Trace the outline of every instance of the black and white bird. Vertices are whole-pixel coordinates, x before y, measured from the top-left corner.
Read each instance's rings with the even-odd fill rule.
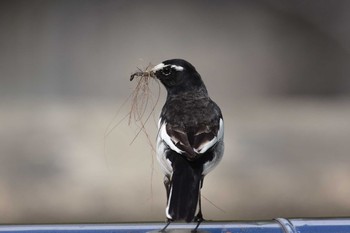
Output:
[[[165,104],[162,109],[158,125],[157,146],[157,158],[165,175],[164,181],[167,197],[166,215],[168,222],[163,229],[164,231],[172,221],[182,220],[189,222],[193,221],[198,222],[195,231],[203,220],[201,208],[201,196],[200,191],[202,187],[204,178],[220,161],[223,155],[224,149],[224,126],[222,114],[220,109],[216,103],[212,101],[202,80],[200,74],[196,71],[195,67],[185,60],[179,59],[173,59],[167,60],[155,66],[152,71],[155,77],[160,80],[167,90],[167,98]]]

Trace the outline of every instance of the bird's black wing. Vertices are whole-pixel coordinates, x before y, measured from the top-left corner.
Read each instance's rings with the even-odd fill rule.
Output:
[[[219,118],[217,123],[210,126],[206,125],[199,126],[189,131],[186,131],[180,128],[174,126],[165,122],[161,125],[160,136],[172,150],[184,155],[190,160],[196,159],[216,144],[220,140],[222,140],[223,134],[223,122],[222,118]]]

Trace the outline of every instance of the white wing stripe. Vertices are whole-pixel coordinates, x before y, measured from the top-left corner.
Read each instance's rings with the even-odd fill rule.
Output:
[[[219,127],[218,133],[216,137],[215,137],[210,141],[203,144],[198,148],[194,148],[194,151],[197,153],[202,154],[204,153],[213,146],[219,141],[222,140],[224,133],[224,123],[222,118],[220,118]],[[166,131],[166,123],[164,122],[160,127],[159,135],[162,140],[173,150],[180,154],[184,152],[185,151],[180,150],[173,142],[169,136]],[[160,120],[159,123],[160,125]]]
[[[162,140],[164,140],[165,143],[173,150],[180,154],[184,152],[177,147],[175,145],[169,136],[166,131],[166,123],[164,122],[161,126],[160,131],[159,133]]]
[[[219,134],[210,141],[205,143],[201,145],[199,148],[193,150],[197,153],[201,153],[200,154],[204,153],[214,145],[215,145],[216,142],[222,139],[224,132],[224,124],[222,118],[220,118],[219,128],[218,133]]]

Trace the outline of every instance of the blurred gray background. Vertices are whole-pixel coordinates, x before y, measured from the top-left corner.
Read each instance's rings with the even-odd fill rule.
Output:
[[[164,221],[165,196],[160,169],[146,137],[141,134],[130,144],[139,129],[124,119],[105,139],[105,128],[115,126],[130,110],[130,102],[123,103],[135,87],[136,82],[129,82],[129,75],[138,68],[173,58],[183,58],[191,62],[201,74],[213,99],[221,106],[225,120],[226,151],[222,163],[206,178],[203,190],[203,210],[206,218],[216,220],[238,220],[269,219],[277,217],[325,217],[350,215],[350,100],[349,96],[350,86],[350,1],[300,1],[273,0],[239,1],[114,1],[98,0],[0,1],[0,223],[120,222],[131,221]],[[156,120],[151,118],[146,127],[152,141],[156,136]],[[157,117],[166,96],[163,88],[154,116]],[[155,100],[159,89],[155,82],[152,88]]]

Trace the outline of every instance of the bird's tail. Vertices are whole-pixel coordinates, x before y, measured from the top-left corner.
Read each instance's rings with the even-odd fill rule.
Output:
[[[202,175],[202,169],[198,167],[192,165],[185,159],[178,155],[178,159],[172,162],[173,168],[173,174],[171,180],[169,193],[169,197],[166,210],[167,217],[171,220],[184,220],[187,222],[191,222],[194,218],[197,208]]]

